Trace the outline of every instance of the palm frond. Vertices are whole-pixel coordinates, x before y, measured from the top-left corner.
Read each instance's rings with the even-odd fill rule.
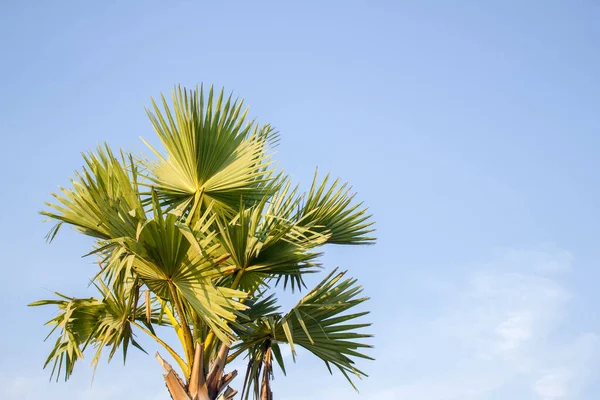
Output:
[[[355,367],[355,359],[372,359],[362,350],[372,347],[363,341],[372,336],[358,331],[371,325],[367,323],[357,323],[356,320],[369,312],[346,313],[347,311],[368,299],[357,297],[362,290],[355,279],[342,279],[345,273],[334,270],[285,315],[281,315],[274,310],[269,315],[264,314],[242,324],[242,328],[238,330],[239,341],[232,349],[235,358],[245,352],[249,361],[249,369],[243,386],[248,389],[243,394],[247,399],[251,392],[257,392],[258,377],[261,372],[261,364],[267,347],[269,347],[281,369],[285,372],[285,367],[279,346],[282,343],[289,343],[295,361],[296,346],[301,346],[325,362],[330,372],[330,366],[336,366],[355,388],[351,375],[361,378],[367,374]]]
[[[246,308],[239,300],[246,297],[246,293],[216,286],[211,282],[217,274],[225,272],[221,266],[215,264],[213,255],[219,246],[213,242],[214,235],[205,236],[200,243],[188,234],[188,227],[180,224],[176,215],[170,213],[163,216],[157,203],[153,205],[156,212],[155,218],[147,222],[140,231],[137,241],[124,242],[131,254],[133,269],[143,282],[160,297],[172,301],[169,283],[174,285],[181,297],[185,299],[197,314],[215,333],[224,342],[234,339],[226,321],[235,321],[237,311]]]
[[[303,286],[302,274],[316,272],[319,265],[316,260],[321,254],[312,250],[327,241],[327,237],[297,224],[294,220],[294,214],[299,200],[295,195],[296,190],[289,191],[289,182],[283,181],[275,195],[264,199],[259,203],[249,208],[241,207],[240,211],[231,219],[226,220],[218,219],[217,224],[219,231],[218,240],[231,257],[229,261],[232,266],[239,274],[239,286],[241,290],[253,292],[272,279],[283,280],[285,286],[289,283],[293,288]]]
[[[247,204],[261,200],[268,191],[271,178],[269,146],[277,141],[277,135],[269,125],[260,126],[253,121],[246,122],[247,110],[243,109],[243,100],[233,100],[230,95],[226,100],[222,89],[217,96],[211,87],[206,98],[202,87],[191,90],[178,87],[172,92],[172,108],[170,108],[165,98],[161,96],[163,110],[152,100],[152,111],[147,111],[156,132],[167,152],[166,156],[149,146],[158,158],[158,162],[148,165],[154,174],[153,181],[162,203],[181,212],[189,206],[197,193],[202,193],[208,202],[215,201],[215,207],[237,210],[242,199]]]
[[[113,154],[109,146],[99,146],[95,153],[91,152],[83,156],[86,164],[81,173],[77,173],[72,181],[73,189],[61,189],[62,194],[53,194],[57,201],[56,203],[46,203],[51,209],[40,213],[58,221],[57,225],[50,232],[49,239],[53,239],[57,232],[59,227],[65,223],[72,225],[85,234],[101,240],[109,240],[124,237],[134,237],[140,223],[145,220],[145,214],[139,194],[138,185],[137,167],[131,158],[127,159],[123,153],[120,160]]]
[[[319,185],[318,180],[318,172],[315,172],[313,183],[306,197],[298,215],[300,225],[308,227],[313,231],[328,235],[327,243],[338,244],[373,244],[376,238],[369,236],[373,231],[371,217],[363,203],[352,203],[355,195],[351,193],[347,183],[343,183],[338,179],[328,186],[329,173]]]
[[[325,362],[327,366],[332,365],[338,368],[349,381],[354,386],[348,374],[352,374],[360,378],[367,375],[354,366],[356,358],[372,359],[361,350],[372,347],[362,341],[372,335],[355,332],[371,325],[367,323],[355,323],[356,319],[369,313],[368,312],[344,313],[368,299],[357,297],[363,289],[357,284],[355,279],[342,279],[346,272],[337,273],[337,268],[312,290],[291,310],[279,322],[275,330],[275,340],[289,342],[294,355],[296,345],[301,346],[315,355]]]
[[[108,286],[101,284],[97,286],[103,298],[73,298],[57,293],[60,299],[38,301],[28,305],[33,306],[53,305],[58,307],[60,313],[46,323],[51,327],[49,338],[58,328],[62,331],[48,357],[44,366],[53,365],[51,376],[56,375],[57,381],[62,372],[66,381],[72,375],[75,363],[84,357],[83,353],[91,345],[95,350],[92,360],[92,365],[97,366],[103,349],[109,348],[108,360],[110,361],[118,349],[122,349],[125,362],[129,343],[144,351],[135,340],[130,322],[137,320],[143,324],[158,323],[158,310],[152,310],[150,323],[146,321],[146,311],[144,307],[138,307],[131,302],[133,286],[123,287],[123,291],[119,292],[111,291]]]

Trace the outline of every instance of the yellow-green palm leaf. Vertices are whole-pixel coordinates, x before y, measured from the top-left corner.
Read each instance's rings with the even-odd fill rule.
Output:
[[[230,98],[224,99],[223,89],[216,97],[211,86],[206,98],[202,88],[188,91],[179,87],[172,92],[172,107],[169,106],[165,98],[161,96],[163,110],[153,101],[152,111],[148,110],[148,114],[157,133],[166,151],[166,156],[151,147],[159,161],[148,164],[153,173],[152,180],[162,202],[177,209],[181,213],[188,207],[198,193],[202,194],[208,203],[213,200],[218,208],[237,210],[242,200],[247,204],[261,200],[270,189],[271,173],[269,169],[270,160],[268,151],[269,145],[276,140],[276,134],[269,125],[260,126],[253,121],[246,121],[247,110],[243,110],[243,101]]]

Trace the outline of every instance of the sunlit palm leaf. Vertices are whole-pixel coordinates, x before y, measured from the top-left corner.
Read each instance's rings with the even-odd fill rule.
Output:
[[[123,237],[134,237],[139,225],[145,218],[145,214],[139,194],[137,178],[137,167],[131,158],[127,160],[122,153],[120,160],[115,157],[107,145],[98,148],[97,152],[84,155],[86,164],[81,174],[77,174],[76,178],[72,180],[73,189],[61,189],[62,194],[53,194],[58,203],[46,203],[52,210],[41,213],[62,223],[71,224],[84,234],[103,240],[108,240]],[[52,239],[58,230],[53,229],[50,234]]]
[[[163,110],[153,100],[153,111],[147,111],[154,128],[167,152],[166,157],[151,147],[159,161],[149,166],[156,176],[152,179],[162,201],[181,212],[188,207],[197,193],[202,193],[207,202],[215,201],[217,206],[238,210],[241,199],[247,203],[258,201],[268,192],[270,179],[268,146],[276,140],[276,134],[268,124],[260,128],[255,122],[246,122],[247,110],[243,110],[243,102],[230,97],[225,100],[223,89],[215,98],[212,86],[206,99],[202,88],[188,91],[179,87],[172,92],[172,110],[162,96]]]
[[[302,285],[302,274],[314,272],[319,265],[316,261],[320,253],[311,250],[327,241],[327,236],[309,230],[295,223],[293,214],[299,201],[295,195],[295,190],[289,193],[289,183],[285,182],[275,195],[249,208],[242,208],[235,217],[227,221],[217,220],[219,231],[218,241],[231,256],[229,262],[240,275],[239,288],[246,291],[254,291],[272,279],[283,279],[285,284],[290,283],[293,287]]]
[[[131,293],[132,287],[125,288],[119,293],[111,291],[107,286],[101,284],[97,287],[104,298],[98,299],[94,298],[80,299],[72,298],[56,293],[63,299],[55,300],[44,300],[31,303],[30,306],[57,305],[60,314],[46,323],[52,327],[49,337],[59,327],[62,332],[57,339],[45,365],[53,364],[52,375],[56,375],[57,379],[63,372],[66,381],[71,375],[76,361],[83,358],[83,352],[90,346],[96,349],[91,363],[95,366],[99,363],[101,352],[107,345],[110,349],[108,359],[110,361],[118,349],[122,348],[125,359],[129,343],[141,349],[134,337],[131,326],[131,320],[138,320],[140,324],[147,324],[145,307],[138,307],[133,305]],[[158,312],[155,308],[151,313],[150,323],[158,323]]]
[[[214,286],[212,280],[223,268],[215,264],[213,254],[219,246],[212,241],[212,236],[205,237],[202,243],[197,242],[192,245],[183,230],[187,227],[179,224],[177,216],[170,213],[165,216],[161,214],[159,206],[155,204],[156,215],[154,219],[147,222],[139,233],[137,241],[129,241],[124,244],[133,254],[133,268],[138,276],[161,298],[172,300],[169,283],[174,285],[180,294],[191,306],[202,320],[206,322],[222,341],[232,341],[232,335],[226,321],[234,321],[236,317],[235,312],[246,308],[239,300],[245,297],[247,293]]]

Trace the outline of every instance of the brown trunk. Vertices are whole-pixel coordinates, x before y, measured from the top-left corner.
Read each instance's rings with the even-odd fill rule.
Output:
[[[233,398],[238,392],[227,385],[237,376],[237,371],[235,370],[223,376],[223,364],[219,362],[220,357],[217,358],[208,375],[215,382],[211,384],[204,374],[203,352],[204,348],[203,344],[198,343],[196,346],[190,379],[187,386],[168,362],[166,362],[157,352],[156,357],[166,373],[164,376],[168,390],[173,400],[233,400]],[[221,350],[219,356],[226,358],[226,351]]]
[[[228,345],[222,344],[219,350],[219,352],[206,379],[206,383],[208,390],[208,394],[211,399],[216,398],[220,391],[221,391],[220,382],[223,375],[225,363],[229,349]]]
[[[204,343],[197,343],[196,346],[195,353],[189,386],[189,392],[193,400],[210,400],[207,389],[204,371]]]
[[[238,391],[231,388],[232,387],[227,387],[223,394],[222,394],[216,399],[219,400],[233,400],[235,395],[239,392]]]
[[[270,388],[270,381],[272,374],[271,348],[270,343],[268,343],[265,352],[263,374],[261,388],[260,400],[273,400],[273,394]]]
[[[187,393],[185,385],[181,379],[169,363],[167,363],[157,352],[156,357],[166,373],[164,376],[167,388],[173,400],[193,400]]]

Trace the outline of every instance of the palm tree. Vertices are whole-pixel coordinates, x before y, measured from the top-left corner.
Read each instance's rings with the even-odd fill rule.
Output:
[[[72,187],[53,194],[55,199],[42,214],[57,222],[47,235],[50,242],[65,223],[95,240],[90,255],[97,256],[99,268],[92,281],[99,294],[92,298],[73,298],[57,293],[57,299],[34,302],[31,306],[56,305],[59,313],[47,323],[58,336],[44,366],[52,365],[52,376],[70,378],[75,363],[91,350],[95,369],[104,349],[110,360],[120,348],[125,359],[131,344],[143,351],[135,336],[145,334],[162,346],[176,365],[176,369],[157,353],[171,398],[178,400],[233,399],[237,391],[229,386],[238,371],[225,372],[227,365],[240,356],[248,361],[240,398],[272,399],[271,382],[274,360],[285,374],[285,367],[280,345],[290,345],[293,356],[298,345],[324,361],[330,373],[335,366],[352,384],[351,376],[360,377],[366,375],[354,366],[357,358],[369,358],[363,351],[368,334],[359,333],[370,324],[355,321],[366,314],[353,308],[367,299],[359,297],[361,286],[335,269],[286,313],[281,311],[272,288],[299,290],[305,287],[305,274],[320,271],[319,250],[326,244],[373,244],[370,214],[362,204],[354,201],[348,185],[315,176],[309,191],[304,193],[292,186],[288,177],[274,166],[271,156],[279,135],[269,126],[247,121],[243,101],[209,91],[206,97],[201,87],[193,90],[174,88],[171,107],[161,95],[162,108],[152,101],[152,110],[146,110],[165,150],[161,152],[148,145],[156,157],[154,161],[121,151],[115,154],[106,144],[84,155],[85,167],[71,179]],[[166,343],[156,327],[173,328],[179,343]]]

